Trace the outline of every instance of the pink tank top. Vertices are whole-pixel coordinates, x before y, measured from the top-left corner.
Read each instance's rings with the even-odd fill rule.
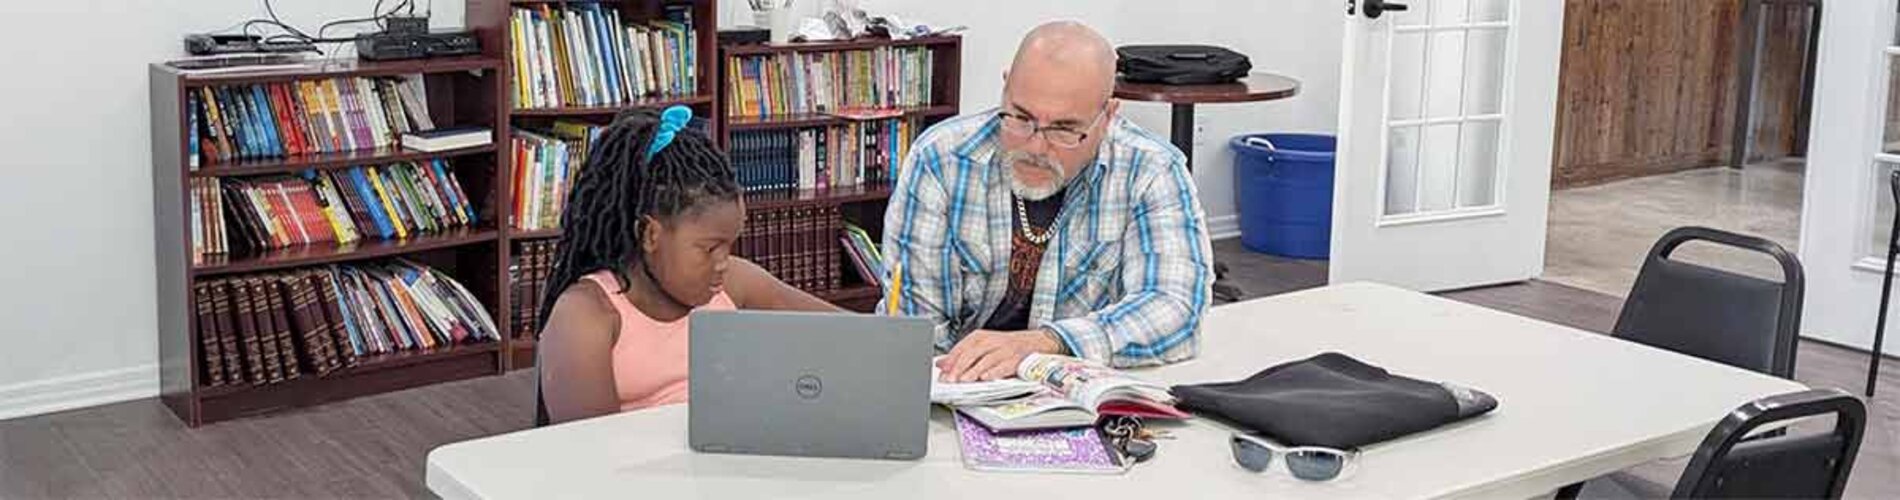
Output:
[[[624,296],[617,280],[611,272],[601,271],[585,276],[605,291],[619,318],[618,336],[612,352],[615,383],[621,411],[626,411],[686,402],[688,398],[688,347],[689,317],[666,323],[654,320],[633,306]],[[736,310],[735,306],[727,294],[722,291],[697,310]]]

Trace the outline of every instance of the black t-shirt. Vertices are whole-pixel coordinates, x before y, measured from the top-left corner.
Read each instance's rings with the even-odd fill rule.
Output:
[[[1013,331],[1027,329],[1036,286],[1036,278],[1047,243],[1039,245],[1031,242],[1024,233],[1018,214],[1012,202],[1012,241],[1011,256],[1008,267],[1009,285],[1003,299],[985,324],[983,329],[1003,331]],[[1037,234],[1047,234],[1058,216],[1064,201],[1064,193],[1059,193],[1039,201],[1025,201],[1022,207],[1027,209],[1029,221]]]

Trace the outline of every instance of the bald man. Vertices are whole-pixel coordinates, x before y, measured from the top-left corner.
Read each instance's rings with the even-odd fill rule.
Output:
[[[995,380],[1013,375],[1022,359],[1032,353],[1067,354],[1123,367],[1170,363],[1193,357],[1198,351],[1197,333],[1212,292],[1211,251],[1202,208],[1180,150],[1117,114],[1113,51],[1104,37],[1078,22],[1055,22],[1037,27],[1024,38],[1007,73],[1001,108],[945,121],[925,131],[902,162],[886,217],[883,244],[886,266],[902,276],[897,307],[901,314],[937,320],[937,347],[949,353],[938,363],[947,381]]]

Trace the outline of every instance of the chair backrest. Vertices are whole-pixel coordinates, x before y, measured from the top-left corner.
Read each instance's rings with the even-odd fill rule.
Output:
[[[1742,406],[1733,412],[1710,432],[1695,453],[1672,493],[1672,498],[1840,498],[1850,475],[1863,434],[1866,419],[1864,403],[1839,389],[1818,389],[1768,397]],[[1755,429],[1800,418],[1832,414],[1836,418],[1832,432],[1793,436],[1788,433],[1750,436]]]
[[[1780,246],[1766,239],[1700,227],[1684,227],[1667,232],[1650,250],[1613,330],[1614,336],[1697,357],[1786,378],[1792,378],[1805,281],[1799,261]],[[1767,255],[1780,264],[1783,279],[1778,282],[1671,259],[1672,252],[1689,241],[1703,241]]]

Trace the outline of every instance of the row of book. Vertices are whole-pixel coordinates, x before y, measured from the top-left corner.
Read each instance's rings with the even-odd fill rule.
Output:
[[[514,156],[514,190],[511,217],[515,228],[526,230],[550,229],[558,227],[561,213],[573,184],[585,164],[589,147],[604,127],[582,122],[556,121],[550,131],[538,132],[518,129],[514,134],[511,151]]]
[[[732,132],[730,154],[742,185],[748,191],[825,188],[883,184],[895,176],[894,170],[906,153],[921,127],[911,119],[884,119],[867,121],[855,121],[842,125],[797,129],[760,130]]]
[[[510,152],[513,156],[514,190],[510,214],[512,227],[523,230],[540,230],[557,228],[569,194],[587,160],[593,142],[606,127],[583,121],[556,120],[547,131],[517,129],[513,135]],[[704,132],[709,122],[700,117],[688,123],[688,129]]]
[[[861,227],[851,224],[845,224],[844,231],[839,237],[839,242],[854,269],[865,283],[878,285],[882,289],[888,289],[887,277],[888,273],[878,243]]]
[[[841,212],[837,206],[821,206],[752,210],[736,246],[736,253],[751,260],[765,270],[791,286],[814,294],[840,289],[842,275],[839,265],[840,251],[835,239],[844,226]]]
[[[578,3],[564,8],[545,3],[532,8],[519,7],[512,10],[510,28],[513,47],[513,99],[515,108],[626,105],[650,96],[693,95],[698,87],[697,50],[698,33],[693,24],[690,5],[664,5],[660,19],[643,23],[626,22],[618,9],[596,3]]]
[[[272,384],[305,376],[324,376],[355,365],[372,356],[411,350],[427,350],[500,338],[487,309],[461,284],[438,270],[403,260],[377,264],[336,266],[204,280],[194,285],[196,332],[200,353],[200,382],[205,386]]]
[[[389,240],[471,226],[479,222],[478,210],[446,161],[440,159],[421,164],[405,162],[379,167],[356,167],[345,170],[307,171],[300,176],[278,176],[255,178],[193,178],[191,183],[193,262],[202,262],[204,255],[235,253],[239,254],[304,245],[333,243],[347,245],[366,239]]]
[[[511,279],[511,293],[513,308],[511,326],[516,338],[532,338],[537,336],[541,319],[541,304],[546,292],[547,283],[560,242],[558,238],[518,242],[515,248],[509,271]]]
[[[933,52],[927,47],[882,47],[874,49],[834,52],[792,53],[727,58],[728,84],[728,114],[733,117],[756,118],[819,113],[856,109],[880,109],[929,106],[932,102],[932,84]]]
[[[279,83],[199,87],[187,90],[188,140],[188,163],[192,169],[210,163],[393,147],[399,144],[401,134],[435,129],[427,109],[426,90],[420,74],[400,77],[344,77]]]

